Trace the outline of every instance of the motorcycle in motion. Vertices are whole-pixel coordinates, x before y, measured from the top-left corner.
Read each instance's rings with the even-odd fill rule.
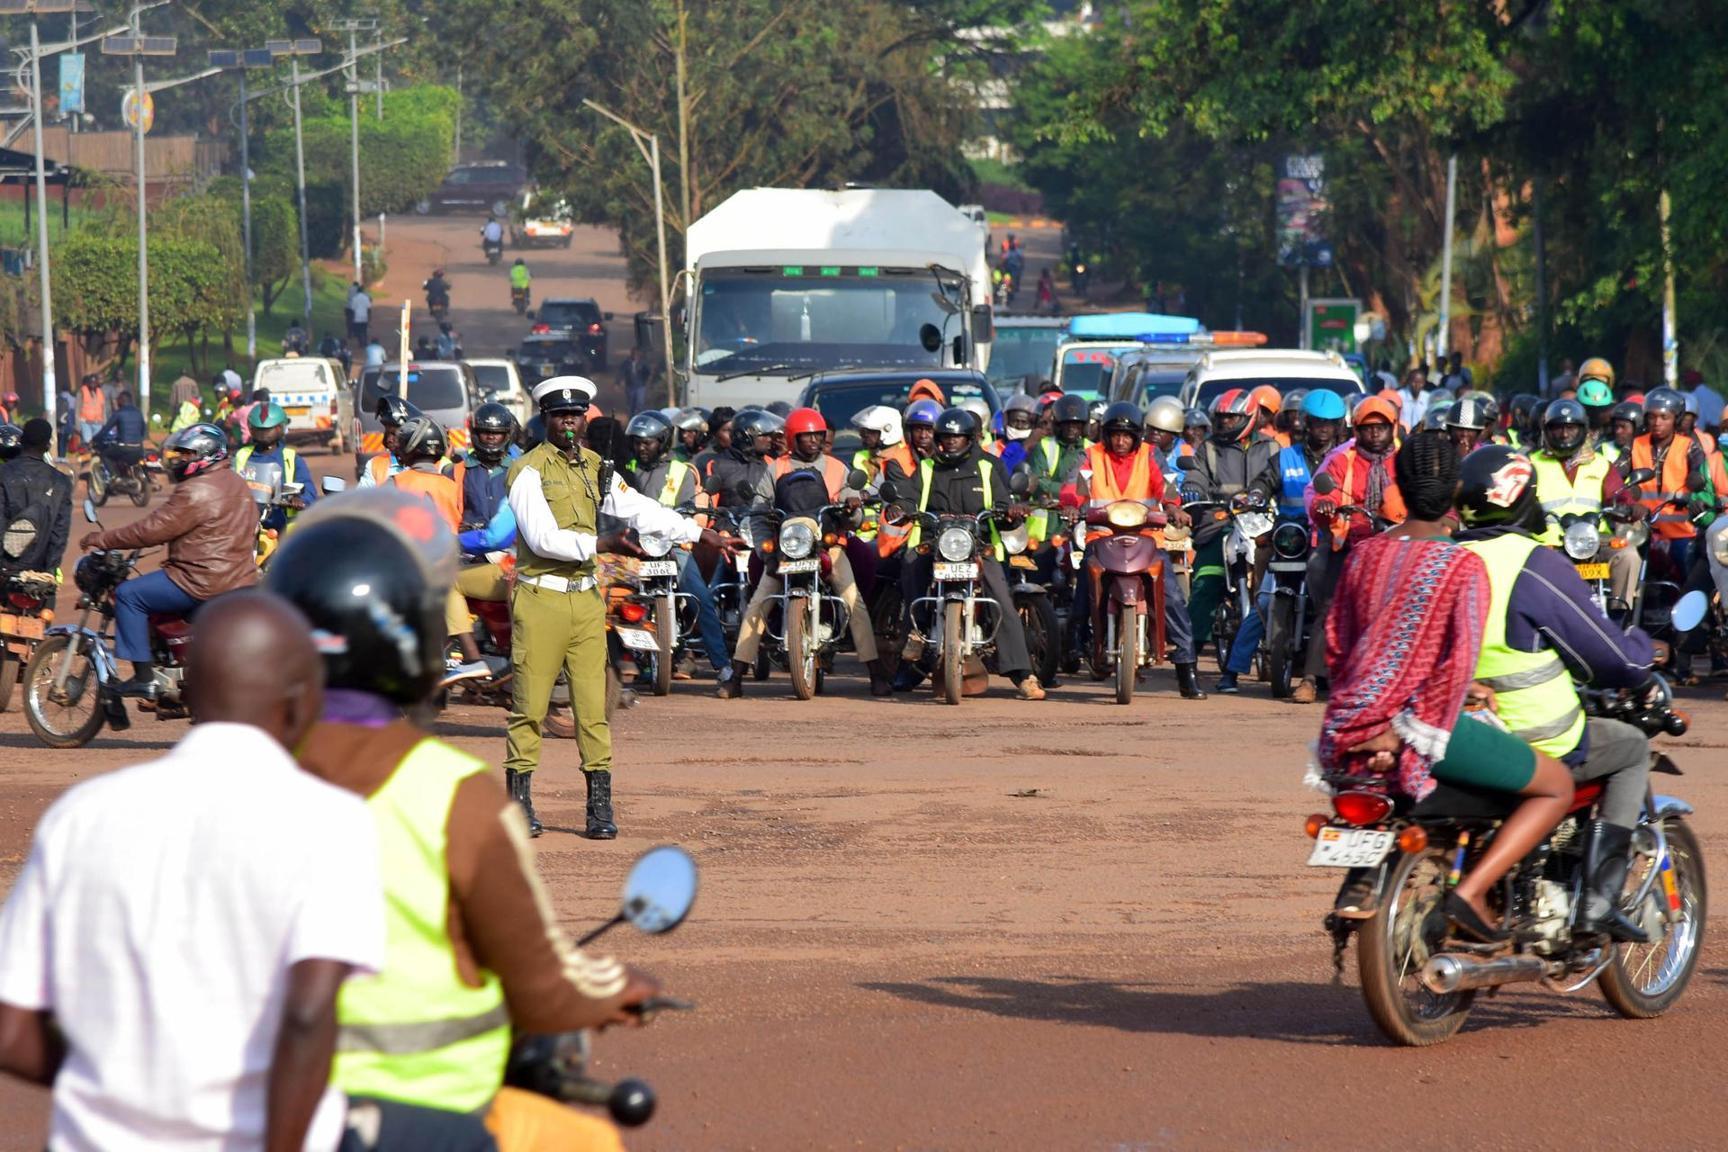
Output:
[[[155,490],[156,478],[161,472],[160,456],[154,448],[98,443],[86,477],[88,493],[98,507],[104,506],[113,494],[126,494],[137,507],[147,507]]]
[[[1347,919],[1334,912],[1325,919],[1339,972],[1351,935],[1358,936],[1358,966],[1364,999],[1375,1023],[1393,1043],[1422,1047],[1446,1041],[1463,1026],[1479,990],[1539,981],[1553,991],[1572,992],[1595,982],[1610,1005],[1625,1018],[1660,1016],[1682,996],[1699,962],[1708,911],[1705,870],[1700,841],[1686,819],[1694,809],[1683,800],[1649,790],[1631,845],[1631,863],[1621,897],[1621,911],[1648,936],[1649,943],[1617,943],[1575,931],[1588,877],[1595,874],[1597,845],[1588,828],[1603,787],[1598,781],[1579,785],[1569,812],[1547,840],[1509,872],[1490,898],[1513,938],[1504,945],[1474,945],[1451,940],[1444,905],[1446,894],[1492,841],[1500,823],[1518,803],[1515,797],[1440,783],[1428,797],[1415,804],[1384,791],[1379,778],[1331,777],[1332,812],[1308,816],[1305,830],[1314,843],[1308,866],[1350,869],[1346,882],[1368,870],[1374,895],[1367,919]],[[1675,708],[1667,683],[1657,676],[1645,690],[1584,694],[1587,712],[1631,723],[1649,736],[1684,734],[1690,720]],[[1676,617],[1695,624],[1705,605],[1697,591],[1676,607]],[[1682,774],[1665,754],[1652,753],[1653,773]]]

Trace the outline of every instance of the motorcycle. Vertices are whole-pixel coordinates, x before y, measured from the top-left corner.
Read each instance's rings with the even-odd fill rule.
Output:
[[[617,605],[614,631],[621,643],[635,655],[656,697],[670,693],[674,669],[690,633],[695,629],[695,598],[678,590],[679,563],[673,557],[673,543],[667,538],[648,533],[639,537],[637,543],[644,556],[635,566],[635,589]],[[696,509],[683,507],[679,511],[689,516]]]
[[[482,245],[484,255],[489,265],[496,266],[501,260],[503,253],[503,240],[492,240],[483,238]]]
[[[1306,586],[1306,576],[1312,536],[1306,525],[1295,521],[1286,521],[1274,527],[1266,578],[1273,582],[1264,649],[1266,669],[1273,698],[1288,698],[1292,693],[1309,644],[1314,642],[1312,608]]]
[[[820,693],[842,637],[848,634],[850,615],[844,601],[830,591],[831,549],[843,543],[850,514],[844,503],[824,506],[809,515],[762,511],[754,519],[765,530],[756,544],[765,572],[778,578],[781,588],[768,613],[761,650],[767,659],[790,672],[794,696],[806,701]],[[862,487],[861,473],[851,477]]]
[[[151,500],[161,468],[159,455],[155,449],[98,445],[90,464],[87,479],[88,493],[98,507],[104,506],[111,495],[121,493],[128,495],[136,507],[146,507]]]
[[[52,605],[58,584],[52,572],[22,571],[5,575],[0,602],[0,713],[7,710],[23,669],[43,640],[47,629],[54,617]],[[20,519],[6,529],[7,552],[20,551],[29,546],[30,540],[26,539],[13,548],[15,534],[27,531],[33,539],[35,528],[26,521]]]
[[[517,315],[524,316],[530,305],[530,289],[526,286],[519,287],[512,285],[510,292],[512,306]]]
[[[992,509],[975,514],[909,513],[921,523],[927,539],[920,549],[934,552],[930,594],[914,599],[910,609],[913,641],[936,648],[939,670],[935,680],[937,699],[945,704],[958,705],[966,693],[969,678],[981,693],[986,657],[993,655],[995,638],[1001,623],[1001,609],[983,588],[981,559],[986,545],[985,526],[995,515]]]
[[[1238,493],[1228,501],[1208,500],[1200,489],[1190,486],[1181,490],[1183,507],[1197,521],[1209,516],[1215,521],[1230,521],[1224,547],[1224,590],[1214,610],[1212,636],[1219,669],[1224,672],[1236,634],[1249,614],[1254,611],[1256,558],[1259,542],[1274,529],[1275,515],[1268,511],[1264,495],[1257,490]],[[1185,471],[1192,471],[1191,458],[1183,458],[1178,465]]]
[[[47,745],[57,748],[78,748],[93,739],[105,722],[116,732],[128,729],[132,723],[123,698],[115,691],[120,675],[114,650],[113,623],[116,609],[115,592],[133,574],[143,550],[126,553],[117,551],[93,552],[80,559],[74,573],[80,617],[75,625],[56,625],[47,629],[24,670],[24,711],[31,730]],[[185,655],[191,639],[191,625],[180,616],[162,615],[150,617],[149,628],[157,695],[153,708],[159,720],[179,719],[189,715],[181,697]],[[87,521],[100,527],[93,501],[86,498],[83,511]],[[91,628],[91,614],[99,616],[98,627]]]
[[[1358,966],[1366,1007],[1383,1034],[1401,1046],[1425,1046],[1444,1042],[1462,1027],[1479,990],[1540,981],[1552,991],[1572,992],[1595,982],[1613,1009],[1627,1018],[1649,1018],[1663,1014],[1685,990],[1701,955],[1708,903],[1702,848],[1685,818],[1694,811],[1685,801],[1650,790],[1632,842],[1633,860],[1620,908],[1650,936],[1650,944],[1618,943],[1573,932],[1593,861],[1585,856],[1587,826],[1603,787],[1599,781],[1579,785],[1568,813],[1548,839],[1514,868],[1491,895],[1503,925],[1514,933],[1510,945],[1484,946],[1450,942],[1443,902],[1448,891],[1491,843],[1501,822],[1518,803],[1517,797],[1442,784],[1416,804],[1386,792],[1384,777],[1336,776],[1327,779],[1333,811],[1308,816],[1304,829],[1314,842],[1308,866],[1371,872],[1376,909],[1365,919],[1325,918],[1338,973],[1351,935],[1358,935]],[[1668,684],[1657,676],[1650,691],[1585,692],[1586,712],[1632,723],[1648,736],[1684,734],[1690,721],[1674,707]],[[1682,774],[1665,754],[1652,752],[1652,773]],[[1702,593],[1695,602],[1675,612],[1703,614]]]
[[[1032,674],[1044,685],[1054,686],[1064,658],[1062,622],[1050,590],[1039,579],[1039,561],[1030,551],[1029,521],[1023,521],[1012,529],[1000,529],[999,534],[1005,553],[1005,565],[1016,611],[1024,629]],[[895,627],[895,643],[904,644],[897,617]],[[896,578],[894,599],[897,611],[900,603]]]
[[[1087,510],[1086,525],[1106,530],[1088,536],[1086,578],[1092,580],[1092,661],[1095,675],[1101,678],[1113,670],[1116,703],[1124,705],[1131,703],[1139,671],[1165,658],[1164,551],[1158,538],[1145,533],[1147,528],[1162,529],[1168,518],[1154,502],[1121,499]]]
[[[612,1120],[622,1127],[638,1127],[651,1120],[658,1102],[650,1085],[632,1078],[609,1084],[587,1075],[592,1052],[591,1035],[586,1031],[548,1035],[525,1035],[515,1038],[505,1071],[505,1084],[567,1104],[607,1109]],[[649,936],[671,931],[688,916],[698,891],[696,864],[683,849],[668,845],[652,849],[637,859],[624,883],[620,911],[605,924],[584,936],[579,942],[584,947],[615,926],[627,922]],[[632,1010],[646,1023],[662,1012],[694,1010],[694,1003],[657,994]]]

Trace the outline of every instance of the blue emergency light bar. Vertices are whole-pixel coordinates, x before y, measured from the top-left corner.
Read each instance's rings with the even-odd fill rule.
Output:
[[[1155,336],[1176,335],[1184,337],[1201,332],[1201,323],[1195,318],[1171,315],[1135,312],[1127,313],[1078,315],[1071,319],[1068,334],[1073,339],[1121,339],[1141,341],[1151,341]]]

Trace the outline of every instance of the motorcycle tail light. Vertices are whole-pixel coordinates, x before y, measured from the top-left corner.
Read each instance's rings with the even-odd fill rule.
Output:
[[[648,613],[647,606],[637,601],[625,601],[618,608],[620,617],[628,623],[639,623],[647,617]]]
[[[1428,845],[1429,839],[1426,830],[1417,825],[1410,825],[1403,829],[1397,837],[1397,845],[1403,853],[1413,855],[1425,851]]]
[[[1359,791],[1347,791],[1337,794],[1333,799],[1333,806],[1338,815],[1347,822],[1358,827],[1376,823],[1385,818],[1392,810],[1392,803],[1385,797],[1374,793]]]
[[[1315,813],[1307,817],[1304,827],[1306,835],[1311,839],[1317,839],[1320,832],[1330,821],[1329,817],[1322,813]]]

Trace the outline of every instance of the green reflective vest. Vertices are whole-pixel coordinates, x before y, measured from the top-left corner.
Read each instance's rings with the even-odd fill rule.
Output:
[[[475,1111],[486,1107],[501,1086],[511,1038],[509,1016],[498,979],[488,971],[477,988],[462,981],[448,932],[450,889],[445,835],[455,791],[464,780],[489,768],[482,762],[430,737],[416,744],[384,785],[367,802],[375,823],[386,902],[387,959],[381,973],[350,978],[339,993],[337,1050],[331,1082],[349,1095],[366,1095],[455,1111]]]
[[[507,492],[522,470],[531,467],[538,471],[543,494],[558,528],[586,533],[597,533],[599,506],[607,495],[600,491],[601,457],[585,447],[581,452],[582,468],[569,461],[551,443],[542,443],[510,464],[506,482]],[[538,555],[519,533],[516,544],[518,574],[532,577],[556,576],[568,579],[590,575],[594,568],[592,559],[579,563]]]
[[[692,471],[692,465],[676,459],[668,461],[667,473],[661,490],[657,498],[659,503],[667,507],[674,507],[685,477]]]
[[[1568,479],[1564,463],[1545,452],[1535,454],[1532,458],[1537,484],[1537,496],[1547,520],[1547,526],[1539,538],[1544,545],[1559,546],[1564,538],[1559,518],[1569,514],[1600,513],[1605,482],[1611,466],[1610,460],[1598,450],[1590,460],[1579,466],[1575,479]]]
[[[1586,720],[1575,688],[1559,656],[1551,650],[1531,653],[1512,649],[1506,643],[1506,619],[1513,588],[1529,556],[1541,545],[1520,533],[1508,533],[1492,539],[1464,543],[1485,562],[1491,586],[1491,602],[1475,677],[1496,691],[1499,717],[1514,735],[1557,759],[1571,752],[1581,742]]]
[[[919,464],[920,493],[917,510],[920,514],[928,510],[934,467],[933,459],[927,458]],[[991,507],[991,483],[993,460],[985,455],[979,459],[979,472],[981,504],[980,512]],[[995,522],[990,520],[988,529],[994,557],[1000,563],[1005,554]],[[907,537],[907,547],[913,549],[918,547],[921,536],[922,523],[916,523]]]

